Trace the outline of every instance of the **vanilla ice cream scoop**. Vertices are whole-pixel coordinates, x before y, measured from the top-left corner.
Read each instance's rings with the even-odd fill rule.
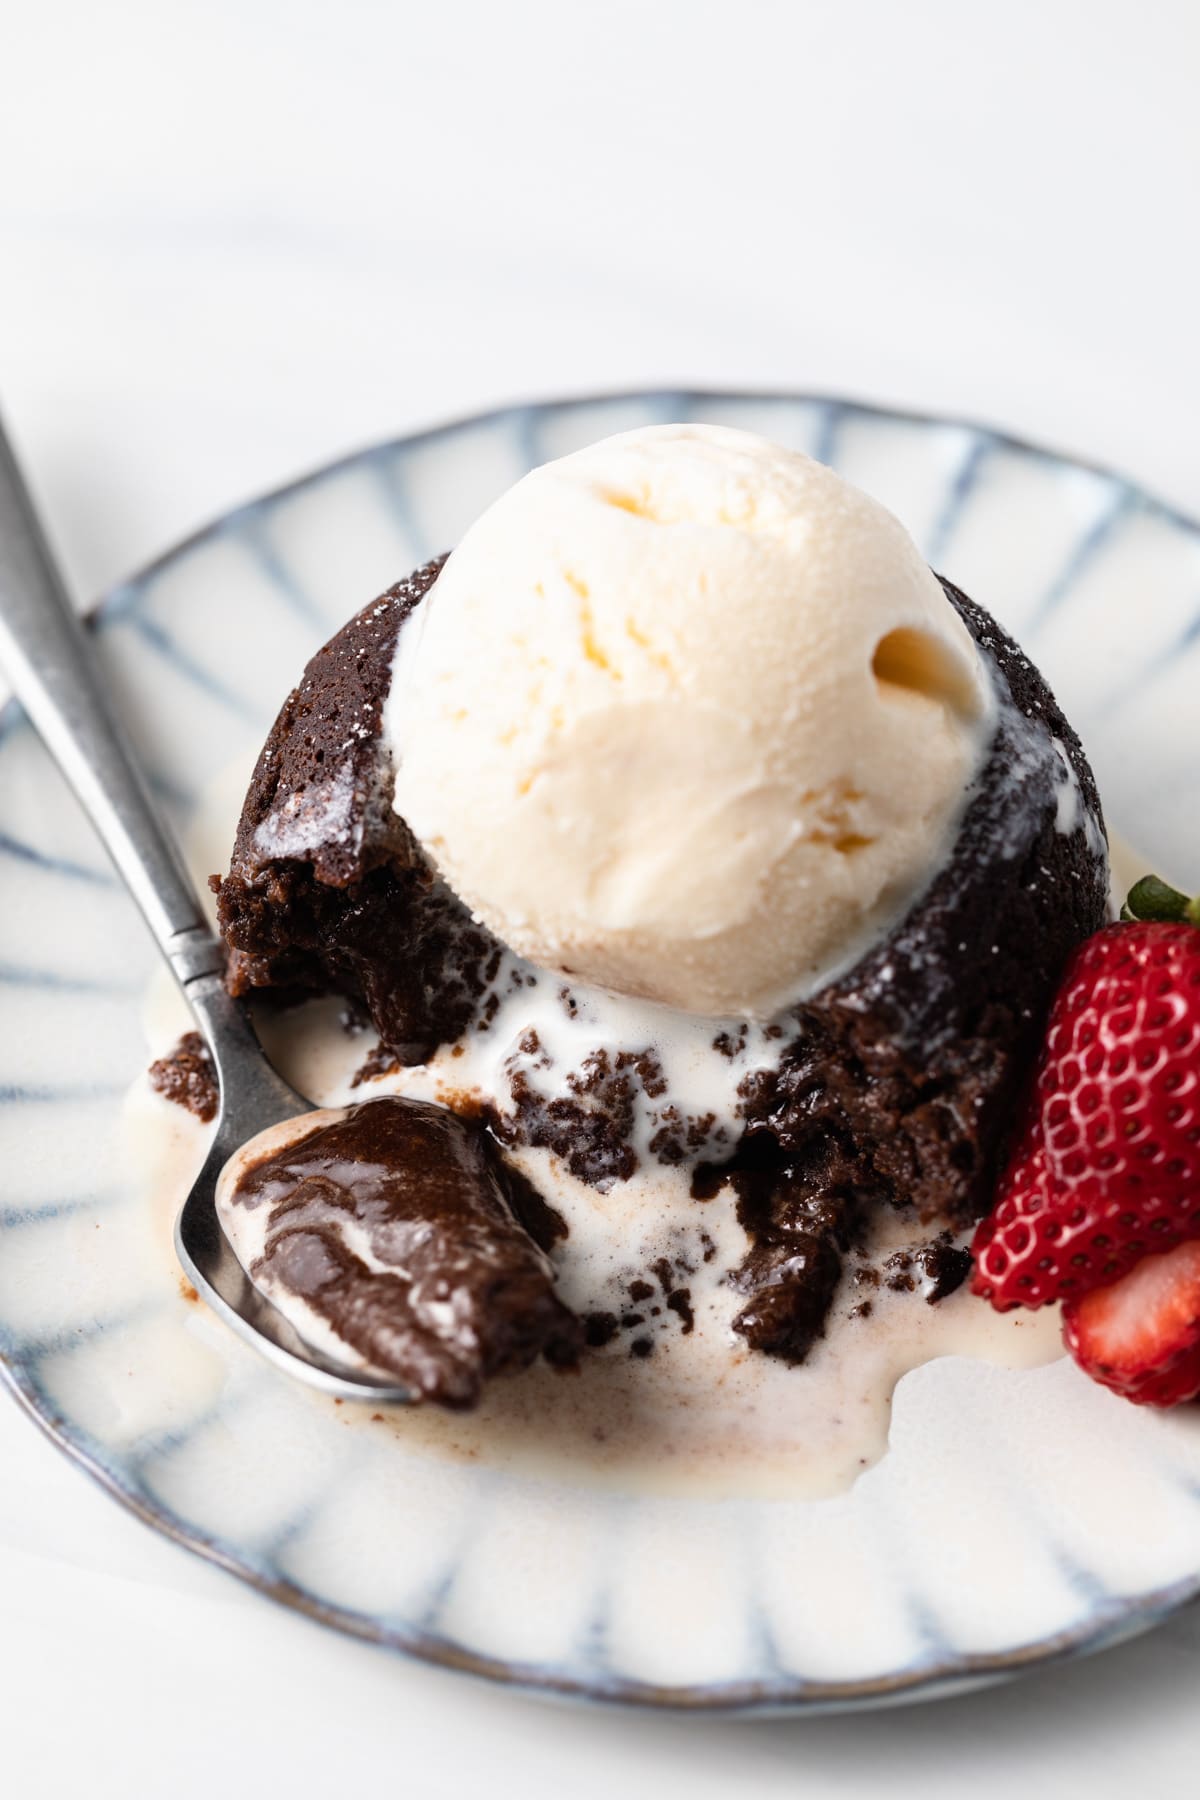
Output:
[[[741,431],[682,424],[625,433],[531,472],[472,525],[400,638],[385,727],[397,767],[395,805],[455,891],[508,947],[542,968],[692,1013],[764,1019],[847,966],[918,897],[946,856],[989,734],[992,692],[972,638],[903,527],[880,505],[813,460]]]

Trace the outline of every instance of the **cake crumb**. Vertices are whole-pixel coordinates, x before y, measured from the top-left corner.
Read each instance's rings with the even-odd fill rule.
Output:
[[[205,1043],[198,1031],[189,1031],[182,1036],[168,1055],[150,1064],[149,1077],[152,1088],[166,1099],[188,1110],[203,1123],[212,1122],[218,1110],[219,1094],[215,1071]]]

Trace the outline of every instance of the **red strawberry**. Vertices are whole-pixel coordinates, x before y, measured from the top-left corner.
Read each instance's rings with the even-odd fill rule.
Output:
[[[1095,1380],[1135,1403],[1166,1407],[1200,1395],[1200,1240],[1191,1240],[1164,1254],[1148,1255],[1124,1278],[1067,1303],[1064,1309],[1064,1341],[1077,1363]]]
[[[972,1288],[1001,1311],[1019,1305],[1035,1308],[1115,1281],[1145,1257],[1200,1234],[1200,908],[1152,878],[1132,890],[1130,908],[1154,909],[1154,916],[1108,927],[1084,943],[1074,955],[1051,1011],[1044,1047],[1027,1107],[992,1211],[976,1229]]]

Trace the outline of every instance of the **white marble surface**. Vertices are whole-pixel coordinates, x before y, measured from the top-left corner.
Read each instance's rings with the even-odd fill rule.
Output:
[[[82,599],[230,504],[362,442],[505,399],[643,383],[797,385],[964,413],[1118,465],[1176,501],[1200,511],[1194,206],[1200,18],[1190,0],[1020,0],[964,7],[959,0],[645,0],[398,3],[381,0],[105,0],[0,0],[0,396]],[[432,1800],[476,1795],[841,1795],[1041,1792],[1174,1795],[1199,1751],[1200,1616],[1186,1614],[1138,1645],[956,1703],[849,1719],[750,1725],[595,1714],[535,1704],[385,1658],[275,1610],[150,1535],[84,1482],[7,1402],[0,1411],[0,1792],[24,1797],[249,1793],[271,1780],[298,1800],[378,1782]]]

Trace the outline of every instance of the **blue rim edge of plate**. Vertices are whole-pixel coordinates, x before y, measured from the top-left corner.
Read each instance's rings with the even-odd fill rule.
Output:
[[[999,1654],[980,1653],[913,1667],[897,1675],[852,1682],[749,1682],[677,1688],[618,1680],[580,1682],[470,1652],[430,1633],[392,1631],[364,1614],[324,1603],[298,1585],[266,1576],[214,1539],[190,1527],[166,1508],[150,1504],[123,1479],[117,1468],[58,1415],[29,1373],[0,1347],[0,1382],[54,1445],[141,1523],[282,1606],[352,1638],[441,1667],[539,1696],[690,1713],[812,1713],[950,1697],[1020,1674],[1104,1650],[1146,1632],[1200,1594],[1200,1572],[1131,1602],[1118,1598],[1077,1627]],[[1192,535],[1200,538],[1200,521],[1100,463],[1047,449],[1020,436],[956,416],[876,404],[810,391],[715,389],[690,386],[624,389],[500,405],[349,452],[211,520],[108,590],[83,616],[90,627],[175,559],[270,506],[377,455],[421,446],[472,427],[519,420],[522,416],[587,406],[677,398],[688,412],[698,401],[809,404],[827,407],[831,422],[854,413],[884,420],[969,430],[1003,448],[1101,475]],[[25,714],[12,699],[0,706],[0,742]]]

